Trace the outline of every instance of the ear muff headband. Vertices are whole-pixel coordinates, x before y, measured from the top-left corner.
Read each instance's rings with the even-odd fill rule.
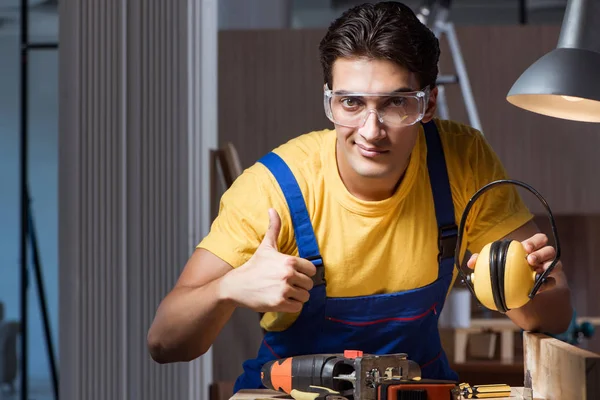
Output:
[[[476,294],[474,286],[461,266],[462,255],[460,253],[462,245],[462,238],[467,217],[470,210],[477,199],[485,192],[495,186],[503,184],[512,184],[523,187],[535,195],[545,207],[550,221],[556,249],[556,253],[555,257],[547,269],[540,275],[535,278],[535,282],[528,296],[531,300],[535,295],[539,289],[556,265],[560,258],[560,248],[559,239],[554,218],[547,202],[538,191],[526,183],[517,180],[505,179],[491,182],[479,189],[471,198],[467,204],[464,211],[460,222],[455,251],[455,265],[463,281],[476,299],[481,304],[480,298]],[[509,310],[507,303],[505,282],[505,278],[507,267],[507,261],[511,261],[509,254],[511,244],[511,240],[495,241],[490,245],[489,254],[489,272],[490,286],[493,298],[493,302],[497,310],[503,313]],[[509,267],[509,274],[513,270]]]

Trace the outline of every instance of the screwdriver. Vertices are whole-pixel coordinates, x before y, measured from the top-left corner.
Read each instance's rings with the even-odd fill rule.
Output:
[[[511,389],[509,385],[503,384],[477,385],[472,387],[467,383],[461,383],[457,389],[458,393],[465,399],[499,398],[505,397],[509,397],[511,394]]]

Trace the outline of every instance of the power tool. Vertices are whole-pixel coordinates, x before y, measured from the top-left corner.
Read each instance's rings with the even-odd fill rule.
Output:
[[[359,350],[347,350],[342,354],[322,354],[295,356],[268,362],[261,368],[261,381],[266,388],[287,393],[297,400],[451,400],[481,398],[510,397],[510,386],[501,384],[473,386],[448,380],[422,379],[420,365],[409,359],[406,353],[389,354],[385,355],[364,354]]]

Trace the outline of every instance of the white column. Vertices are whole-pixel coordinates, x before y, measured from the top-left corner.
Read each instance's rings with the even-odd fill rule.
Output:
[[[203,399],[208,397],[208,385],[212,379],[211,353],[194,362],[159,366],[152,361],[146,348],[146,334],[159,302],[173,285],[190,253],[209,227],[208,150],[217,144],[217,0],[189,0],[185,2],[130,0],[79,1],[60,1],[59,94],[59,216],[60,396],[62,400],[149,399]]]

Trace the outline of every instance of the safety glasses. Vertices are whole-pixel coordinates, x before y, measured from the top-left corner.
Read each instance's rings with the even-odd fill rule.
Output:
[[[370,93],[334,91],[325,86],[324,93],[324,105],[326,116],[335,124],[346,127],[355,128],[363,126],[370,114],[375,114],[379,122],[389,127],[400,127],[413,125],[422,119],[426,110],[429,97],[429,87],[424,90],[408,92]]]

